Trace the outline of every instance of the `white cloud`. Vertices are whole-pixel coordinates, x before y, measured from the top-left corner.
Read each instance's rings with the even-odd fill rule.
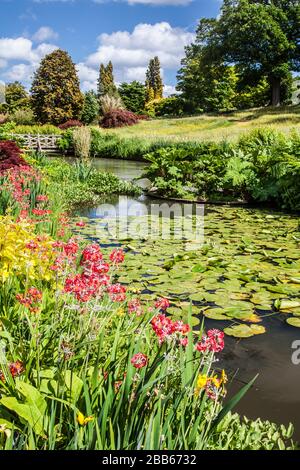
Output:
[[[7,65],[7,61],[3,59],[0,59],[0,68],[5,68]]]
[[[171,85],[164,85],[164,94],[165,96],[169,96],[174,94],[178,94],[177,90],[176,90],[175,86]]]
[[[76,67],[77,69],[78,75],[80,79],[81,85],[82,90],[85,91],[92,90],[90,89],[96,90],[97,88],[98,71],[90,67],[89,67],[83,63],[78,63]]]
[[[162,68],[162,74],[166,70],[177,70],[184,55],[184,47],[194,40],[194,34],[187,31],[181,28],[173,28],[167,21],[154,24],[149,24],[143,23],[136,25],[132,32],[126,31],[119,31],[109,34],[103,33],[98,37],[99,45],[97,51],[91,54],[86,58],[85,65],[90,69],[99,70],[99,63],[106,63],[110,60],[113,62],[116,80],[120,82],[136,80],[145,81],[145,73],[150,59],[155,56],[159,57]]]
[[[30,83],[32,76],[40,61],[45,55],[53,51],[58,48],[54,44],[46,43],[42,43],[35,47],[33,46],[33,42],[29,39],[22,37],[17,38],[0,38],[0,65],[4,69],[8,67],[8,69],[3,72],[2,76],[8,80],[18,80],[23,82],[28,85]]]
[[[20,37],[15,39],[7,38],[0,38],[0,58],[7,60],[29,60],[32,53],[32,43],[28,38]]]
[[[10,81],[18,81],[22,82],[27,83],[32,79],[34,73],[35,67],[32,65],[22,63],[20,64],[14,65],[5,73],[5,77]]]
[[[47,26],[41,26],[32,37],[33,41],[35,41],[39,43],[42,42],[49,40],[56,39],[58,38],[58,33],[57,33],[51,28]]]

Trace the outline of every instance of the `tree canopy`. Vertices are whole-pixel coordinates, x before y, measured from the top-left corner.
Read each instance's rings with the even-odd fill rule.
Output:
[[[122,83],[118,89],[121,98],[126,108],[127,109],[135,113],[140,114],[144,112],[146,95],[146,91],[145,86],[141,83],[137,81],[134,81],[130,83]]]
[[[67,52],[60,50],[56,50],[43,58],[39,67],[34,76],[31,90],[32,100],[32,107],[36,117],[42,123],[60,124],[72,119],[79,119],[83,106],[83,97],[80,90],[80,85],[75,66],[71,58]]]
[[[263,78],[267,79],[270,89],[270,100],[273,106],[279,105],[285,88],[290,81],[291,71],[300,70],[300,5],[299,0],[224,0],[219,17],[201,19],[198,26],[195,44],[187,48],[186,57],[183,63],[183,69],[187,66],[196,68],[201,63],[202,70],[212,68],[235,65],[242,86],[257,85]],[[184,88],[187,84],[181,70],[179,77],[179,89]]]

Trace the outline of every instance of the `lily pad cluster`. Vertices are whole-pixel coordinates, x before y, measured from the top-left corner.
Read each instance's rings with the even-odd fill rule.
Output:
[[[80,234],[90,239],[99,239],[102,246],[122,245],[127,252],[124,270],[119,277],[119,282],[127,285],[141,293],[141,297],[147,300],[161,296],[167,297],[171,302],[170,314],[180,317],[186,317],[191,300],[195,326],[203,317],[222,322],[226,334],[240,338],[244,338],[263,333],[267,330],[269,315],[276,315],[292,326],[300,326],[300,242],[299,217],[286,214],[254,209],[208,206],[204,219],[194,217],[195,224],[204,224],[204,240],[193,239],[193,233],[184,233],[184,237],[180,239],[180,216],[171,221],[170,237],[162,238],[161,229],[167,221],[159,217],[143,215],[132,220],[119,220],[123,239],[118,239],[111,233],[107,219],[91,219],[84,229],[80,229]],[[137,234],[141,228],[148,228],[151,222],[151,231],[143,230],[139,237],[132,236],[132,231],[126,229],[134,221]]]

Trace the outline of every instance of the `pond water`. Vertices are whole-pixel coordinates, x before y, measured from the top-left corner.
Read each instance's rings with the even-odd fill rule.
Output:
[[[103,246],[122,245],[127,252],[125,272],[118,281],[134,286],[143,293],[144,298],[150,300],[161,295],[167,295],[173,302],[169,312],[176,317],[186,317],[190,299],[193,304],[193,322],[196,330],[204,317],[206,328],[215,327],[226,330],[226,346],[217,367],[224,367],[233,379],[229,389],[230,395],[259,373],[255,385],[242,400],[236,410],[250,418],[261,418],[285,424],[292,422],[295,426],[295,438],[300,440],[300,365],[292,364],[293,343],[300,340],[300,330],[286,322],[287,318],[297,322],[300,317],[300,269],[299,250],[300,244],[299,217],[266,209],[221,207],[177,204],[170,217],[168,211],[171,203],[143,196],[137,200],[124,197],[107,198],[106,205],[81,212],[80,217],[86,217],[88,222],[81,234],[90,239],[98,239]],[[116,160],[98,164],[112,170],[114,166],[119,166],[114,172],[122,177],[122,170],[127,179],[140,170],[140,164],[134,169],[135,162],[123,162],[119,165]]]
[[[146,164],[142,162],[129,161],[117,159],[98,158],[93,160],[93,166],[101,171],[105,171],[113,173],[120,178],[126,180],[132,180],[141,176],[145,168]]]

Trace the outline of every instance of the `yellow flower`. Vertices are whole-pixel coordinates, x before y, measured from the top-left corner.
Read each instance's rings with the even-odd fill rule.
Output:
[[[200,390],[206,386],[208,380],[208,376],[205,374],[201,374],[203,375],[199,375],[197,381],[197,390]]]
[[[224,368],[221,373],[221,381],[224,385],[225,384],[228,382],[228,378],[226,374]]]
[[[122,317],[125,315],[125,310],[124,308],[120,308],[116,311],[116,315]]]
[[[90,422],[94,420],[94,417],[92,416],[86,417],[82,414],[84,413],[79,412],[77,416],[77,422],[78,422],[80,426],[85,426]]]

